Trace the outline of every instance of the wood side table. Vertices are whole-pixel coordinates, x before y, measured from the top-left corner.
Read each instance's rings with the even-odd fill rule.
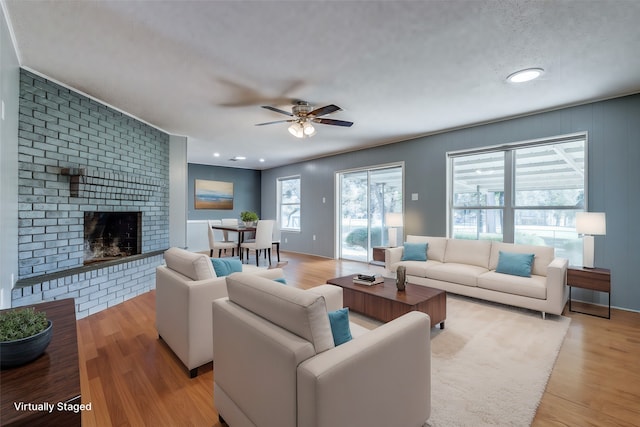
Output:
[[[372,256],[373,260],[370,264],[380,265],[384,265],[385,261],[385,250],[389,247],[383,246],[372,247]]]
[[[573,266],[569,266],[567,270],[567,284],[569,287],[569,311],[610,319],[611,307],[611,274],[609,269],[599,268],[589,268]],[[600,292],[604,292],[608,294],[608,312],[607,316],[601,316],[596,314],[572,310],[572,299],[571,290],[574,287]]]
[[[81,426],[80,402],[81,398],[76,320],[74,298],[31,305],[38,311],[44,311],[53,324],[53,332],[51,341],[44,354],[34,361],[22,366],[3,370],[0,374],[1,391],[0,396],[0,426]],[[48,410],[41,406],[45,403],[51,405]]]

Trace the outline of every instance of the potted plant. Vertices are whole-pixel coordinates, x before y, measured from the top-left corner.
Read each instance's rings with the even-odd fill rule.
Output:
[[[241,219],[247,227],[248,226],[253,226],[259,219],[258,215],[254,212],[250,211],[242,211],[240,215]]]
[[[0,364],[2,369],[18,366],[32,361],[39,357],[45,350],[51,341],[52,333],[52,322],[46,318],[46,312],[35,311],[34,307],[8,310],[0,313]]]

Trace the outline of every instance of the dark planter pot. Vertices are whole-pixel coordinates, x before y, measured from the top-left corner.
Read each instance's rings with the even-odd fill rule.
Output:
[[[21,339],[13,341],[0,342],[0,365],[1,369],[16,367],[30,362],[36,359],[43,354],[50,342],[52,337],[52,322],[48,319],[48,327],[40,333]]]

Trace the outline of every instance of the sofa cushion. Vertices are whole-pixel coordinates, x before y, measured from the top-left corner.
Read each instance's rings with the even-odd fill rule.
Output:
[[[492,242],[484,240],[449,239],[446,246],[446,251],[444,261],[446,263],[451,263],[466,264],[486,268],[484,269],[489,269],[489,258],[490,258]]]
[[[325,303],[324,297],[316,293],[310,292],[280,284],[254,274],[236,273],[226,278],[229,300],[235,303],[290,332],[299,336],[312,343],[317,354],[335,346]]]
[[[410,276],[423,277],[427,277],[427,271],[434,266],[440,265],[443,263],[439,262],[430,259],[426,261],[402,261],[395,263],[391,265],[391,270],[396,271],[398,266],[405,266],[407,275]]]
[[[455,263],[444,263],[428,269],[427,274],[428,278],[442,281],[449,282],[470,286],[477,286],[477,278],[482,274],[489,271],[485,268],[472,265]]]
[[[211,258],[212,264],[217,277],[227,276],[232,273],[237,272],[242,272],[242,265],[241,261],[237,258]]]
[[[444,262],[444,257],[448,239],[443,237],[420,236],[412,235],[408,235],[406,241],[410,243],[428,243],[427,252],[427,259],[442,262]]]
[[[534,275],[528,278],[504,274],[492,271],[483,274],[478,277],[478,287],[495,291],[533,298],[542,299],[547,299],[546,288],[546,277]]]
[[[547,276],[547,267],[553,260],[555,256],[554,248],[552,247],[528,245],[522,245],[509,243],[493,242],[491,249],[491,252],[489,268],[491,270],[495,270],[499,260],[499,252],[501,251],[521,253],[532,253],[535,255],[532,267],[532,275]]]
[[[173,247],[164,252],[165,262],[168,268],[177,272],[195,281],[215,278],[216,275],[209,257],[204,254],[196,253],[175,247]]]
[[[534,256],[533,252],[530,254],[499,251],[499,257],[498,264],[495,271],[500,273],[524,277],[531,277],[531,273]]]
[[[351,340],[352,338],[350,328],[348,308],[345,307],[338,310],[328,312],[329,322],[330,320],[331,329],[335,346],[342,344]]]
[[[401,260],[404,261],[427,261],[427,251],[428,243],[415,243],[405,242],[403,246],[403,254]]]

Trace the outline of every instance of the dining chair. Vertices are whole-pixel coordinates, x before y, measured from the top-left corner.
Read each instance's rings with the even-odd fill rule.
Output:
[[[278,221],[274,221],[274,224],[272,236],[272,245],[275,245],[276,249],[277,259],[278,262],[280,262],[280,254],[279,252],[281,240],[281,232],[280,225]]]
[[[229,242],[222,240],[222,233],[215,233],[222,230],[214,230],[212,227],[215,225],[221,225],[221,222],[218,220],[207,220],[208,231],[208,235],[210,252],[210,257],[213,257],[214,250],[218,249],[218,257],[221,257],[223,249],[226,253],[227,248],[232,250],[232,256],[236,255],[235,254],[235,250],[237,247],[237,243],[233,242]]]
[[[255,251],[256,255],[256,265],[259,265],[260,251],[267,251],[269,266],[271,263],[271,259],[272,237],[274,222],[273,220],[259,220],[256,229],[256,236],[254,241],[241,243],[241,250],[246,250],[246,258],[248,263],[250,251]]]
[[[235,242],[237,246],[239,236],[237,232],[228,231],[224,231],[225,241],[230,242]],[[224,226],[237,226],[238,224],[238,219],[236,218],[223,218],[220,223]]]

